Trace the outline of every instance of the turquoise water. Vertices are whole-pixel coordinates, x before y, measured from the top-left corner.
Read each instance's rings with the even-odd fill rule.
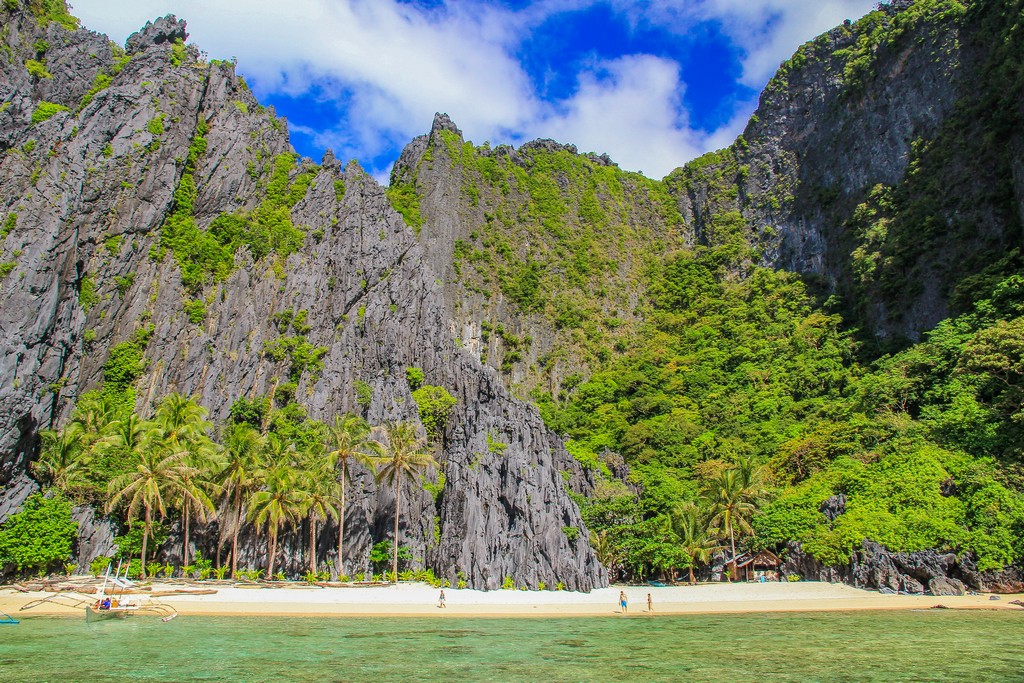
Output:
[[[663,616],[576,619],[356,618],[294,618],[182,617],[165,624],[147,617],[85,625],[84,619],[34,617],[16,626],[0,626],[0,681],[412,681],[631,681],[803,681],[1024,681],[1024,612],[932,611]]]

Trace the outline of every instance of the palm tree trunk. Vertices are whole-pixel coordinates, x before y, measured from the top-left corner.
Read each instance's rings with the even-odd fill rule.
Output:
[[[189,537],[190,525],[190,503],[186,500],[183,510],[183,520],[184,527],[183,544],[182,567],[188,564]]]
[[[317,521],[316,516],[311,515],[309,520],[310,524],[310,543],[309,547],[310,563],[310,572],[314,574],[316,573],[316,531]]]
[[[401,469],[399,469],[396,475],[395,494],[396,496],[395,511],[394,545],[393,552],[393,582],[397,584],[398,578],[397,568],[398,560],[398,538],[399,524],[400,504],[401,482]]]
[[[147,544],[151,520],[151,510],[149,506],[146,506],[145,510],[144,531],[142,542],[141,555],[141,574],[142,578],[146,578],[146,564]]]
[[[735,545],[734,530],[732,525],[730,522],[729,529],[732,555],[730,563],[729,581],[732,582],[733,576],[736,572],[736,558]]]
[[[345,477],[346,471],[343,465],[341,476],[341,495],[339,513],[339,526],[337,556],[337,571],[339,578],[343,573],[343,544],[345,516]]]
[[[269,580],[273,579],[274,560],[276,552],[277,530],[277,526],[275,523],[270,529],[268,564],[268,574],[267,579]]]
[[[689,581],[690,585],[694,585],[695,583],[695,577],[693,569],[693,566],[692,561],[689,568]]]
[[[241,522],[241,489],[236,489],[235,500],[235,524],[232,533],[232,550],[231,573],[233,581],[237,577],[238,539],[239,529]]]

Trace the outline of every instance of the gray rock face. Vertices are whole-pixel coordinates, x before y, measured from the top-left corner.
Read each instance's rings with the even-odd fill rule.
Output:
[[[144,51],[154,46],[158,46],[167,43],[183,42],[187,39],[186,22],[177,20],[173,15],[169,15],[152,22],[148,22],[142,30],[129,36],[125,48],[130,56]]]
[[[860,550],[855,551],[848,566],[827,567],[802,551],[799,543],[791,542],[787,545],[787,558],[782,569],[783,575],[796,574],[806,579],[848,583],[858,588],[888,590],[903,593],[922,594],[927,590],[934,595],[962,595],[967,589],[1009,592],[1020,585],[1020,569],[1011,567],[999,572],[979,572],[970,553],[959,556],[953,553],[943,553],[933,550],[893,553],[880,544],[865,539]]]
[[[830,497],[823,502],[819,509],[828,521],[831,522],[846,512],[846,499],[844,494],[840,493]]]
[[[976,97],[990,48],[998,42],[992,36],[972,35],[972,23],[934,11],[905,30],[898,38],[873,47],[863,57],[870,64],[860,73],[846,62],[858,39],[849,26],[837,27],[801,48],[768,85],[740,141],[731,148],[736,157],[732,175],[721,180],[731,191],[708,193],[709,182],[669,183],[698,240],[706,240],[715,217],[737,210],[745,220],[765,265],[808,274],[850,302],[859,300],[864,325],[879,337],[903,336],[914,339],[950,314],[950,293],[959,278],[972,273],[964,266],[1011,249],[1020,244],[1020,221],[1007,220],[1007,209],[1023,207],[1019,153],[1010,154],[1014,184],[1010,206],[990,193],[991,185],[1003,182],[1003,169],[970,169],[981,148],[978,140],[988,133],[981,122],[956,119],[958,108]],[[910,282],[895,296],[884,297],[864,269],[870,266],[854,264],[858,247],[874,248],[857,226],[856,212],[876,186],[897,186],[906,181],[911,161],[923,157],[921,151],[947,133],[947,127],[957,132],[950,158],[929,173],[956,187],[956,197],[972,198],[938,213],[936,234],[911,237],[910,251],[929,240],[931,246],[905,265],[904,278]],[[893,26],[914,3],[904,2],[882,5],[881,22]],[[1007,132],[1005,144],[1019,151],[1024,144],[1018,125]],[[955,227],[966,220],[973,226],[958,233]],[[726,167],[717,163],[707,174]]]
[[[515,149],[507,145],[474,147],[469,154],[462,133],[447,115],[438,113],[428,134],[415,138],[404,149],[392,172],[391,187],[414,187],[423,224],[418,234],[452,315],[450,324],[464,347],[484,363],[500,371],[504,382],[524,396],[535,388],[557,397],[568,377],[589,375],[595,357],[607,357],[611,348],[625,348],[639,324],[647,270],[662,254],[693,244],[679,216],[671,211],[671,198],[637,174],[602,172],[616,165],[605,155],[579,154],[576,147],[545,139],[528,142]],[[526,263],[552,276],[548,284],[535,284],[541,294],[531,306],[516,300],[514,284]],[[587,310],[558,319],[555,311],[567,310],[582,304]],[[586,332],[584,321],[600,325],[601,331]],[[545,197],[560,209],[540,209]]]
[[[422,247],[388,203],[381,187],[354,164],[344,168],[329,154],[320,167],[306,160],[295,170],[316,175],[290,217],[308,232],[302,249],[280,262],[254,261],[245,249],[236,254],[237,269],[223,282],[203,289],[208,314],[201,326],[189,322],[182,308],[187,298],[173,254],[158,258],[161,232],[200,123],[206,127],[206,149],[196,160],[194,214],[200,228],[222,213],[254,208],[264,196],[272,159],[291,152],[284,123],[259,105],[228,63],[198,63],[196,49],[187,49],[179,67],[172,64],[172,45],[185,36],[185,23],[170,16],[151,23],[128,40],[129,61],[117,71],[108,41],[88,31],[38,26],[22,16],[6,37],[18,58],[1,64],[0,98],[13,103],[0,116],[0,145],[12,151],[0,158],[0,222],[16,212],[15,228],[3,239],[3,259],[17,263],[0,287],[5,302],[0,314],[0,499],[19,505],[29,481],[23,475],[37,448],[37,430],[64,424],[78,395],[98,385],[109,349],[145,324],[153,324],[145,375],[136,383],[138,411],[149,413],[157,399],[171,391],[196,396],[215,422],[223,422],[234,399],[271,392],[288,374],[288,365],[261,354],[264,342],[279,337],[271,316],[287,308],[308,311],[309,343],[327,348],[322,372],[303,374],[295,393],[312,418],[328,420],[344,411],[360,412],[373,423],[419,419],[405,376],[406,367],[422,367],[428,383],[446,387],[459,400],[438,451],[448,482],[436,500],[420,484],[409,483],[402,497],[400,543],[409,546],[417,566],[429,566],[454,581],[460,571],[471,586],[494,588],[508,575],[521,586],[563,583],[570,589],[587,590],[607,583],[563,477],[582,479],[581,469],[531,407],[511,397],[498,378],[456,342],[451,320]],[[394,497],[364,472],[356,477],[347,514],[346,573],[367,569],[370,545],[391,535]],[[79,63],[41,86],[24,70],[24,59],[43,32],[50,41],[47,64]],[[109,548],[110,531],[83,512],[79,564]],[[284,534],[285,572],[305,570],[305,530]],[[253,564],[265,562],[265,539],[249,533],[243,551]],[[31,114],[43,98],[69,108],[31,126]],[[195,529],[196,544],[209,557],[216,551],[215,527]],[[329,524],[320,534],[319,560],[329,557],[338,532]],[[82,100],[100,72],[113,74],[109,86]],[[373,388],[370,404],[357,404],[356,380]],[[508,445],[500,454],[487,447],[497,441]]]
[[[0,523],[19,510],[28,497],[39,490],[39,485],[24,472],[19,472],[12,480],[8,481],[0,491]]]
[[[994,593],[1013,594],[1024,592],[1024,568],[1020,567],[1009,567],[999,571],[992,570],[981,572],[981,578],[983,583],[989,591]]]
[[[961,596],[965,594],[966,590],[964,583],[956,579],[951,579],[944,577],[935,577],[929,581],[928,588],[928,592],[935,596]]]
[[[629,192],[620,204],[622,228],[604,240],[597,221],[581,220],[579,231],[594,235],[595,251],[611,251],[630,232],[643,235],[642,242],[664,240],[664,252],[716,242],[715,225],[723,216],[740,215],[762,265],[805,273],[821,289],[837,293],[858,325],[877,336],[915,338],[951,313],[951,296],[958,281],[1021,243],[1023,221],[1006,220],[1008,211],[1024,218],[1024,174],[1021,170],[1024,126],[1011,127],[1006,133],[1012,163],[987,175],[965,171],[987,132],[982,125],[956,119],[957,112],[973,95],[994,41],[973,33],[972,22],[938,10],[922,13],[908,2],[884,4],[876,18],[886,26],[907,25],[899,37],[868,48],[863,56],[870,64],[859,72],[849,63],[868,37],[855,33],[852,25],[837,27],[804,46],[768,85],[745,132],[725,156],[697,160],[664,179],[684,223],[676,228],[669,216],[641,210],[648,198]],[[522,188],[506,177],[500,193],[459,154],[463,135],[447,115],[438,114],[430,133],[412,140],[393,169],[392,184],[414,185],[420,198],[419,210],[424,222],[419,237],[440,280],[456,332],[466,348],[502,372],[507,385],[558,395],[568,376],[589,374],[591,358],[559,324],[535,311],[523,312],[495,282],[501,275],[502,259],[496,256],[479,277],[472,272],[472,258],[485,258],[489,228],[510,215],[517,226],[531,220],[530,211],[513,201]],[[954,155],[934,174],[955,185],[962,202],[938,212],[936,234],[906,266],[906,286],[883,297],[884,283],[863,273],[873,257],[882,262],[888,253],[867,258],[874,248],[857,219],[859,206],[869,202],[875,187],[899,187],[923,152],[943,135],[964,128]],[[599,285],[609,304],[597,316],[629,327],[644,296],[641,282],[630,278],[629,254],[613,254],[620,271]],[[476,155],[510,161],[528,171],[533,152],[577,154],[576,147],[538,139],[517,149],[477,147]],[[508,271],[537,254],[568,251],[541,227],[515,237]],[[483,326],[496,321],[533,345],[513,351],[519,362],[506,363],[509,349]],[[572,194],[582,195],[588,187],[553,171],[559,189],[568,195],[566,222],[576,221]],[[990,184],[1012,174],[1009,203],[994,197]],[[906,251],[913,251],[926,237],[910,236]],[[586,155],[594,165],[611,165],[610,159]],[[615,331],[604,331],[608,347],[616,345]],[[453,149],[446,150],[441,135],[448,133]],[[469,252],[469,262],[460,262],[459,251]]]
[[[76,574],[88,574],[90,565],[99,556],[112,557],[117,549],[114,539],[116,531],[110,521],[98,516],[95,510],[88,506],[79,506],[72,509],[72,519],[79,524],[74,561],[77,565]]]
[[[208,314],[199,326],[188,321],[180,270],[171,253],[160,256],[161,234],[198,131],[205,128],[206,149],[196,158],[194,216],[202,229],[224,212],[253,210],[266,195],[273,158],[291,152],[286,128],[271,110],[260,107],[230,64],[199,62],[196,48],[177,44],[187,36],[185,23],[169,16],[150,23],[128,40],[126,63],[103,36],[54,24],[40,27],[28,11],[3,6],[0,46],[0,262],[12,264],[0,287],[0,520],[17,507],[37,486],[25,473],[38,448],[38,430],[64,425],[79,394],[98,385],[109,348],[152,323],[145,375],[137,383],[138,410],[146,412],[170,390],[196,395],[216,422],[223,422],[234,399],[273,392],[289,369],[260,351],[280,335],[270,317],[286,309],[308,311],[309,343],[327,349],[322,372],[301,376],[295,394],[315,419],[355,410],[374,422],[417,417],[403,370],[414,365],[459,399],[439,446],[447,484],[436,498],[412,483],[402,495],[403,539],[417,560],[453,580],[462,573],[474,587],[497,587],[507,575],[523,585],[562,583],[582,590],[607,583],[567,489],[586,491],[588,478],[530,406],[512,397],[508,387],[530,382],[557,397],[565,377],[588,370],[584,340],[506,299],[458,285],[453,249],[494,216],[469,198],[441,136],[462,134],[448,116],[438,115],[430,133],[411,142],[395,167],[395,181],[417,183],[426,222],[417,238],[391,209],[381,188],[355,165],[344,167],[329,153],[319,167],[305,159],[297,170],[314,172],[314,181],[290,214],[308,232],[301,250],[278,262],[239,250],[232,275],[200,292]],[[744,218],[764,264],[812,273],[840,292],[852,289],[851,256],[859,238],[848,223],[873,186],[901,183],[917,145],[935,140],[972,87],[988,49],[954,18],[873,49],[872,72],[853,82],[839,54],[857,41],[844,26],[822,36],[772,82],[734,152],[737,171],[718,188],[709,180],[667,183],[679,222],[664,221],[665,206],[638,177],[620,183],[622,213],[608,231],[609,290],[600,316],[624,325],[641,324],[639,279],[629,279],[649,264],[630,249],[611,249],[626,228],[665,251],[713,242],[715,217],[734,210]],[[921,288],[908,292],[898,311],[879,303],[864,313],[876,334],[914,336],[948,314],[951,280],[945,268],[982,253],[982,247],[1017,245],[1021,236],[995,207],[979,201],[974,239],[935,250],[914,264]],[[973,587],[1001,579],[978,574],[969,559],[939,554],[892,554],[866,544],[847,568],[823,568],[796,551],[790,559],[793,572],[917,593],[941,575]],[[359,473],[348,512],[347,574],[368,570],[370,545],[389,535],[394,495]],[[515,150],[503,145],[485,153],[524,170],[535,152],[576,154],[576,147],[541,139]],[[1013,156],[1008,195],[1024,221],[1023,137],[1019,126],[1006,135]],[[510,333],[533,342],[503,376],[504,339],[483,329],[485,320],[503,321]],[[303,571],[304,528],[283,536],[286,572]],[[252,564],[263,563],[264,539],[250,532],[242,551]],[[216,550],[216,528],[195,530],[196,546],[208,555]],[[606,156],[586,155],[590,175],[614,165]],[[329,523],[321,534],[317,557],[328,557],[334,531]],[[31,121],[43,102],[65,106],[44,120]],[[984,198],[980,176],[957,191]],[[369,404],[356,401],[356,381],[373,388]],[[885,6],[886,22],[911,6],[902,1]],[[836,498],[822,511],[834,519],[846,506]],[[550,178],[562,191],[572,180],[560,170]],[[26,69],[28,59],[41,62],[50,77]],[[514,226],[529,206],[504,219]]]

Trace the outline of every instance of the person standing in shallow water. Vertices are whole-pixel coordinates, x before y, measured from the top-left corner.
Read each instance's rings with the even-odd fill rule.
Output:
[[[627,597],[624,591],[620,591],[619,601],[620,603],[621,613],[628,613],[628,604]]]
[[[439,600],[438,604],[438,608],[446,608],[446,600],[445,595],[443,589],[440,592]]]

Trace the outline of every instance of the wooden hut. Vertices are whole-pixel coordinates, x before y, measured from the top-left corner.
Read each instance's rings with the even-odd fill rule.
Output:
[[[767,580],[777,581],[779,577],[778,571],[781,564],[780,558],[769,550],[762,550],[756,553],[745,553],[735,558],[735,573],[734,580],[741,581],[753,581],[760,580],[762,576]]]

